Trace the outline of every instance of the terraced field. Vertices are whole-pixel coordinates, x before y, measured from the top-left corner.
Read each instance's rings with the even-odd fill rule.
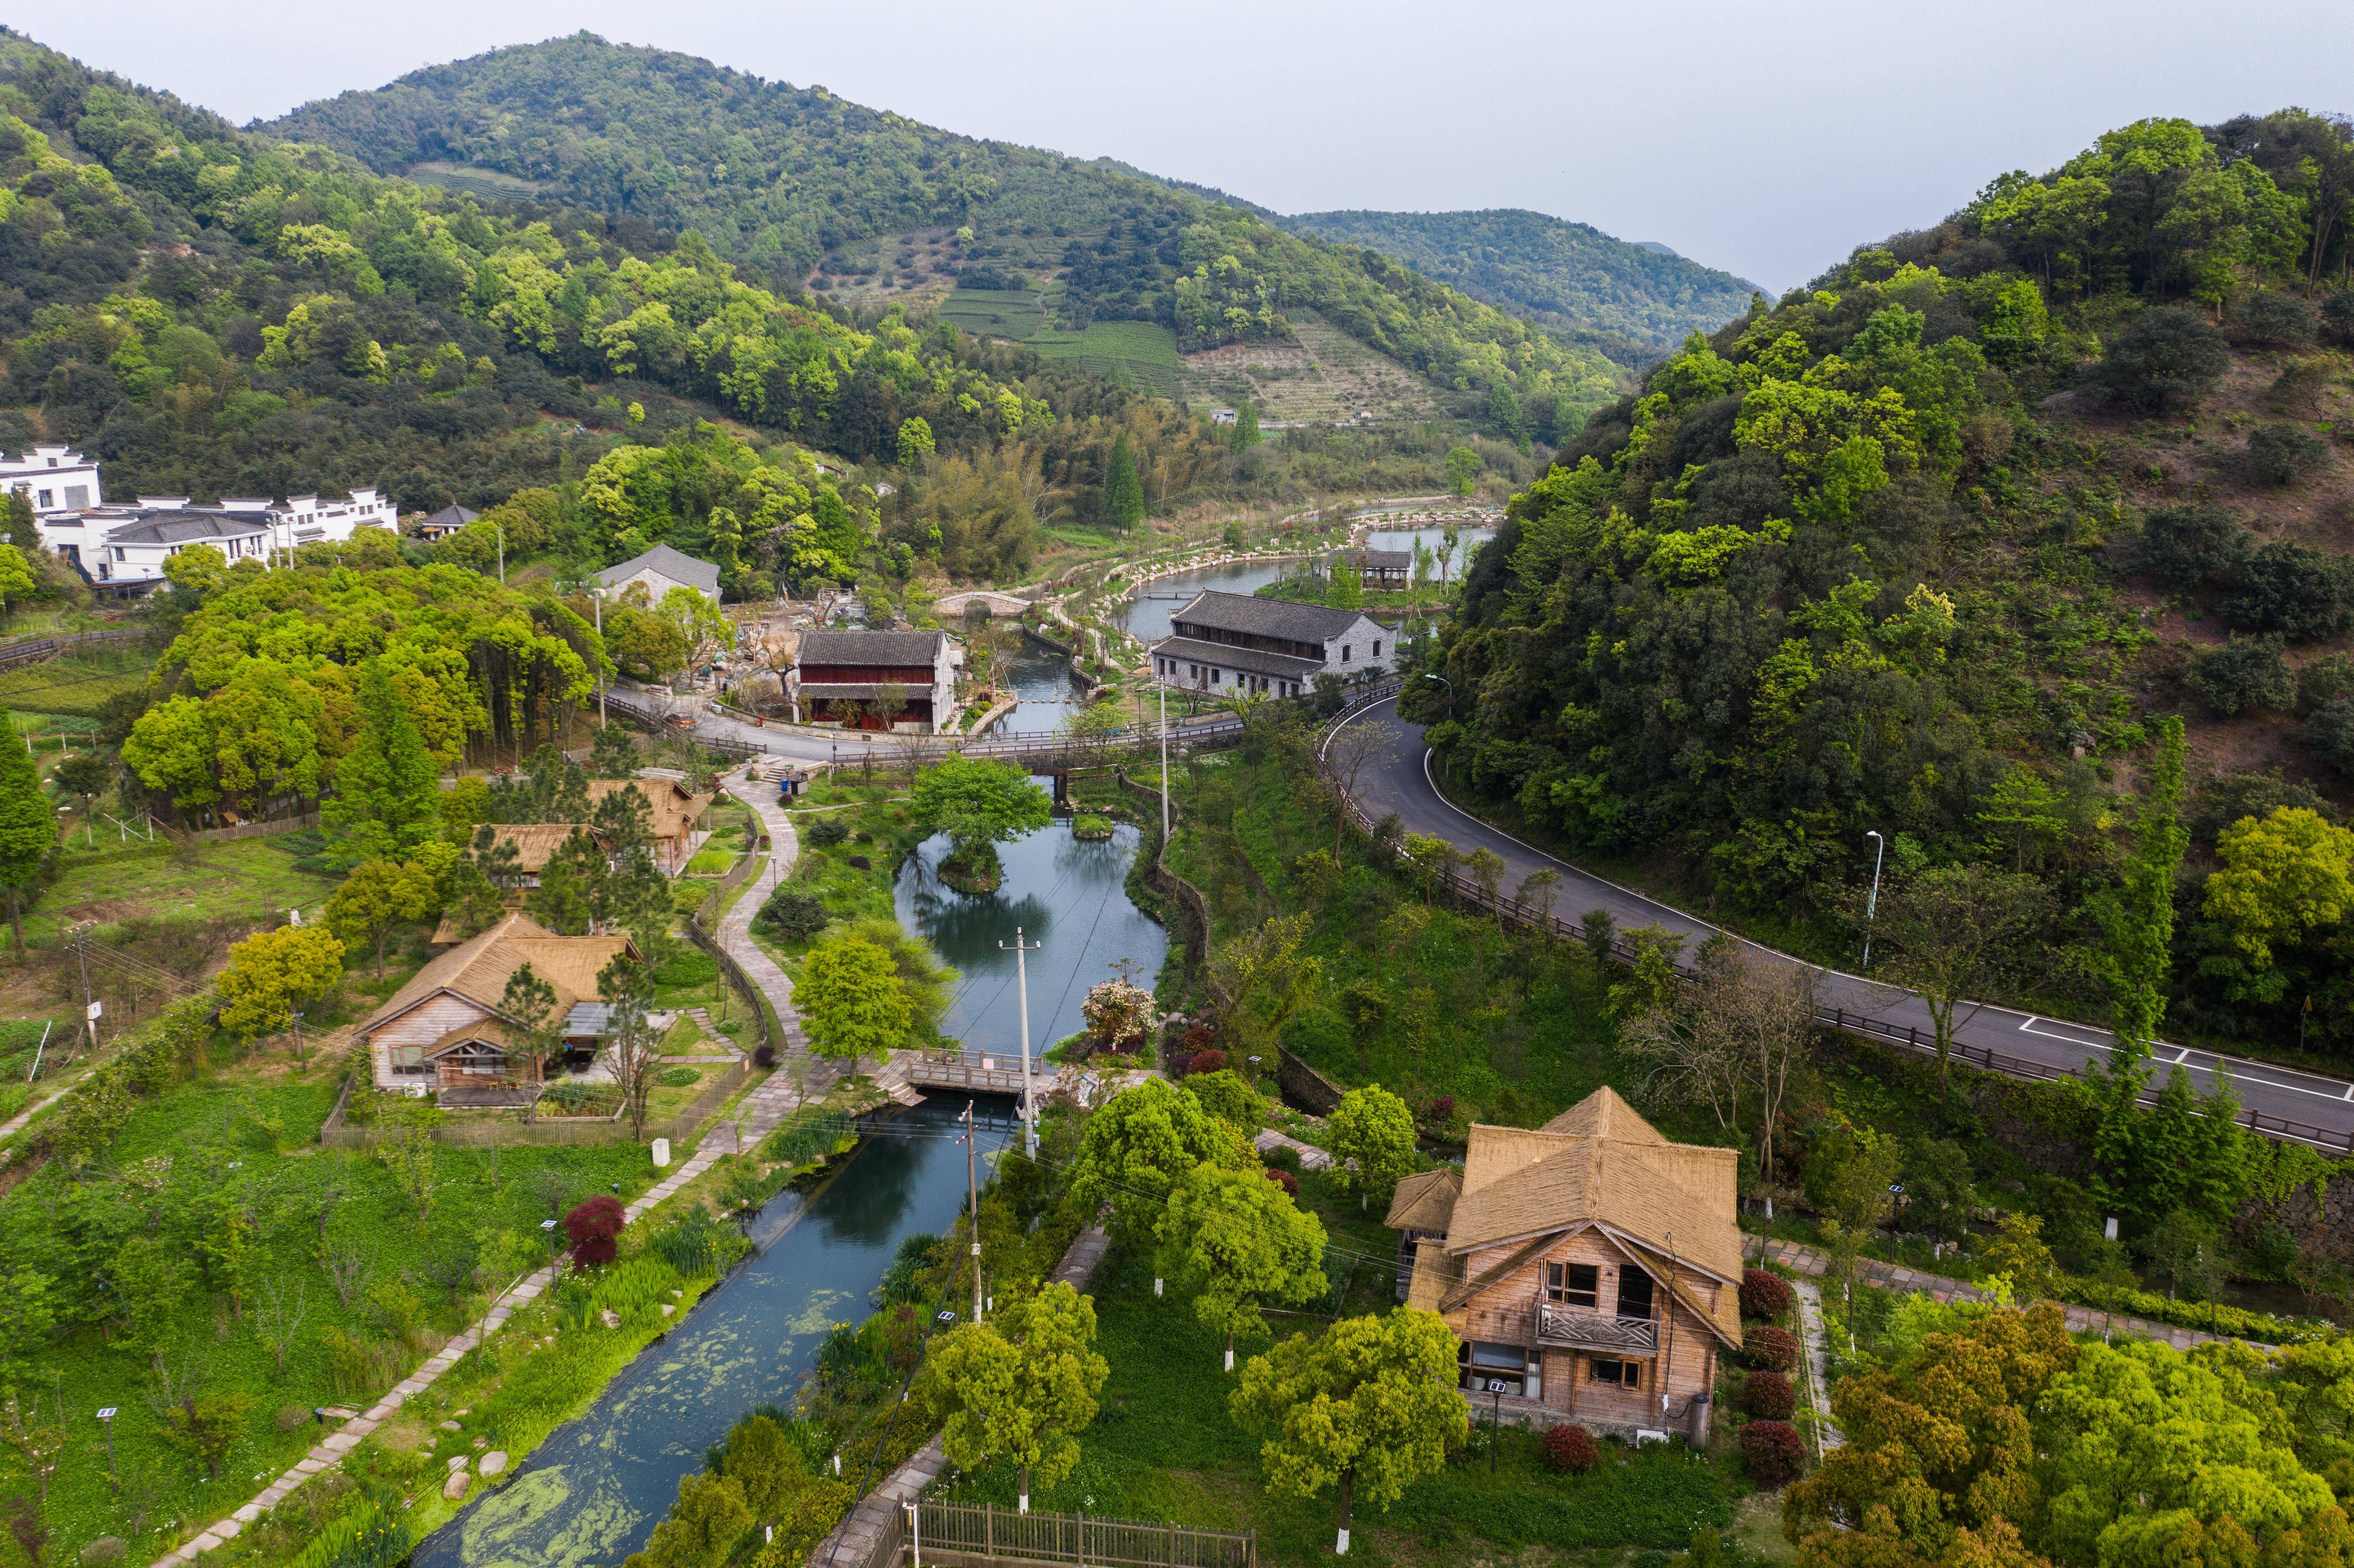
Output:
[[[1179,394],[1181,376],[1175,334],[1171,329],[1148,322],[1096,322],[1080,333],[1045,332],[1023,342],[1045,358],[1075,361],[1093,374],[1115,380],[1122,380],[1159,395],[1173,397]]]
[[[940,318],[974,335],[1024,341],[1045,330],[1050,321],[1045,296],[1034,291],[987,291],[959,288],[949,294],[938,309]]]
[[[1339,331],[1312,311],[1294,308],[1284,313],[1294,327],[1294,344],[1235,344],[1182,356],[1178,382],[1183,397],[1196,406],[1232,407],[1247,397],[1257,403],[1262,425],[1357,423],[1361,412],[1372,416],[1365,423],[1411,423],[1448,417],[1433,388],[1422,377]]]

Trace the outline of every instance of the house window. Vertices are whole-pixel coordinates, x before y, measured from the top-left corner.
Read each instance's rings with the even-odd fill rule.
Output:
[[[1352,653],[1352,646],[1348,644],[1343,644],[1341,651],[1341,662],[1346,663],[1351,662]]]
[[[1635,1391],[1641,1387],[1642,1364],[1637,1361],[1595,1358],[1589,1361],[1589,1382],[1599,1384],[1607,1384]]]
[[[1376,660],[1380,658],[1382,646],[1380,640],[1376,639],[1373,641],[1371,649],[1371,656]]]
[[[53,504],[54,491],[45,489],[37,492],[37,506],[43,508],[50,508]]]
[[[1654,1315],[1653,1279],[1639,1268],[1629,1266],[1619,1269],[1617,1312],[1621,1318],[1651,1319]]]
[[[396,1074],[422,1075],[431,1073],[431,1068],[423,1060],[425,1047],[421,1044],[394,1045],[389,1050],[391,1070]]]
[[[68,508],[77,510],[87,507],[90,503],[90,492],[88,486],[69,486],[65,488],[66,504]]]
[[[1598,1269],[1593,1265],[1554,1263],[1546,1265],[1545,1296],[1548,1301],[1591,1309],[1597,1304]]]

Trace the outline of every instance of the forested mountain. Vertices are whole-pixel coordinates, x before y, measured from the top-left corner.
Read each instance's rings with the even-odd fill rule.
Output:
[[[2153,777],[2153,736],[2178,711],[2189,724],[2190,860],[2179,883],[2171,969],[2175,1026],[2290,1041],[2308,995],[2316,1040],[2354,1036],[2344,803],[2354,759],[2354,408],[2348,226],[2354,154],[2345,125],[2296,111],[2211,127],[2156,119],[2117,130],[2057,171],[2004,175],[1942,224],[1861,249],[1811,285],[1689,344],[1566,445],[1478,559],[1436,665],[1454,683],[1420,693],[1457,773],[1568,843],[1652,862],[1751,916],[1812,926],[1824,951],[1854,952],[1840,927],[1884,832],[1891,884],[1944,886],[1959,872],[2030,923],[2038,943],[2031,983],[2099,1005],[2095,975],[2118,976],[2120,931],[2166,931],[2156,916],[2115,921],[2130,863],[2121,831]],[[2141,842],[2167,876],[2163,833]]]
[[[1712,332],[1745,311],[1756,285],[1654,247],[1614,239],[1590,226],[1518,208],[1464,212],[1418,213],[1353,210],[1302,214],[1276,219],[1288,229],[1379,250],[1438,281],[1543,325],[1569,341],[1593,344],[1628,365],[1647,365],[1693,331]]]
[[[745,570],[774,579],[857,567],[855,542],[898,544],[960,576],[1013,573],[1028,558],[1034,507],[1066,506],[1095,517],[1110,445],[1125,431],[1159,498],[1231,477],[1231,453],[1172,408],[1016,351],[881,313],[861,328],[819,301],[745,282],[698,238],[579,208],[491,203],[380,176],[326,149],[289,147],[6,34],[0,48],[0,450],[44,439],[76,442],[105,461],[108,493],[277,494],[384,482],[404,510],[495,503],[527,487],[567,486],[579,550],[589,559],[652,524],[644,475],[659,466],[673,490],[662,503],[694,546],[741,481],[744,456],[706,462],[694,424],[721,416],[766,438],[883,466],[933,451],[921,482],[902,482],[887,521],[802,463],[776,471],[777,491],[746,520]],[[619,489],[592,467],[625,437],[685,443],[659,464],[617,456],[634,477]],[[636,522],[597,525],[578,495],[591,477]]]
[[[1590,347],[1570,345],[1374,251],[1289,235],[1251,213],[1107,164],[960,136],[847,102],[819,87],[795,88],[671,52],[612,45],[586,33],[424,69],[384,87],[307,105],[265,128],[280,137],[335,147],[384,174],[484,171],[569,203],[704,234],[718,255],[790,287],[818,278],[879,279],[902,291],[947,275],[991,290],[1054,270],[1066,278],[1066,324],[1134,319],[1170,326],[1185,350],[1288,337],[1287,310],[1309,309],[1454,395],[1461,414],[1484,420],[1500,388],[1523,409],[1547,399],[1592,408],[1617,391],[1617,369]]]

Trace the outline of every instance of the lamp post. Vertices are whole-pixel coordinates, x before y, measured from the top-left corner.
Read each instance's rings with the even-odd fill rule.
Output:
[[[1862,952],[1861,967],[1868,970],[1877,896],[1881,879],[1882,863],[1884,854],[1885,842],[1879,830],[1870,830],[1865,836],[1876,842],[1873,881],[1867,906],[1867,927]]]
[[[550,1245],[550,1265],[551,1268],[555,1266],[560,1247],[558,1234],[558,1220],[551,1218],[540,1223],[540,1228],[547,1234]]]
[[[112,1436],[112,1423],[119,1411],[118,1406],[105,1406],[97,1411],[97,1416],[105,1430],[111,1489],[116,1496],[121,1494],[116,1468]]]
[[[601,636],[601,606],[603,590],[601,585],[591,589],[592,604],[599,643],[600,662],[604,658]],[[598,692],[599,709],[599,728],[607,723],[606,704],[606,686],[600,663],[598,678]]]
[[[1256,1090],[1257,1075],[1262,1059],[1259,1054],[1252,1054],[1247,1059],[1251,1072],[1251,1087]]]

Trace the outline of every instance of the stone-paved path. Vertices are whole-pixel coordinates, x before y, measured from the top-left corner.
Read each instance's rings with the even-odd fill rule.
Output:
[[[559,1266],[551,1265],[530,1273],[498,1298],[477,1328],[458,1335],[365,1413],[343,1423],[301,1460],[249,1501],[158,1560],[154,1568],[175,1568],[234,1539],[311,1478],[331,1469],[408,1402],[431,1387],[457,1361],[554,1284]],[[761,988],[783,1022],[788,1051],[806,1054],[807,1044],[792,1008],[790,980],[749,938],[749,917],[790,867],[798,849],[790,824],[763,791],[748,787],[744,793],[767,824],[775,847],[769,864],[722,924],[718,940]],[[692,1156],[626,1207],[627,1217],[633,1223],[706,1171],[723,1155],[753,1146],[802,1101],[793,1071],[779,1069],[744,1097],[733,1121],[714,1127]],[[811,1063],[804,1080],[812,1097],[825,1093],[836,1076],[826,1063]]]
[[[832,1533],[812,1552],[806,1568],[868,1568],[874,1552],[895,1517],[935,1482],[947,1466],[941,1437],[937,1433],[918,1451],[861,1499]],[[1108,1234],[1101,1225],[1093,1225],[1078,1234],[1050,1278],[1085,1292],[1108,1249]]]
[[[1832,1417],[1829,1397],[1829,1385],[1825,1328],[1819,1285],[1811,1278],[1802,1278],[1793,1288],[1799,1313],[1804,1365],[1802,1371],[1809,1385],[1808,1402],[1816,1415],[1811,1433],[1819,1462],[1824,1455],[1844,1446],[1844,1435]]]
[[[2071,1331],[2151,1339],[2185,1351],[2197,1344],[2230,1337],[2112,1313],[2084,1306],[2063,1304],[2064,1318]],[[1865,1281],[1889,1290],[1928,1295],[1940,1302],[1993,1300],[1989,1292],[1971,1284],[1873,1259],[1862,1259],[1857,1272]],[[1812,1279],[1827,1275],[1830,1261],[1827,1254],[1794,1242],[1768,1241],[1763,1255]],[[1753,1256],[1758,1254],[1758,1239],[1751,1238],[1747,1249]]]

